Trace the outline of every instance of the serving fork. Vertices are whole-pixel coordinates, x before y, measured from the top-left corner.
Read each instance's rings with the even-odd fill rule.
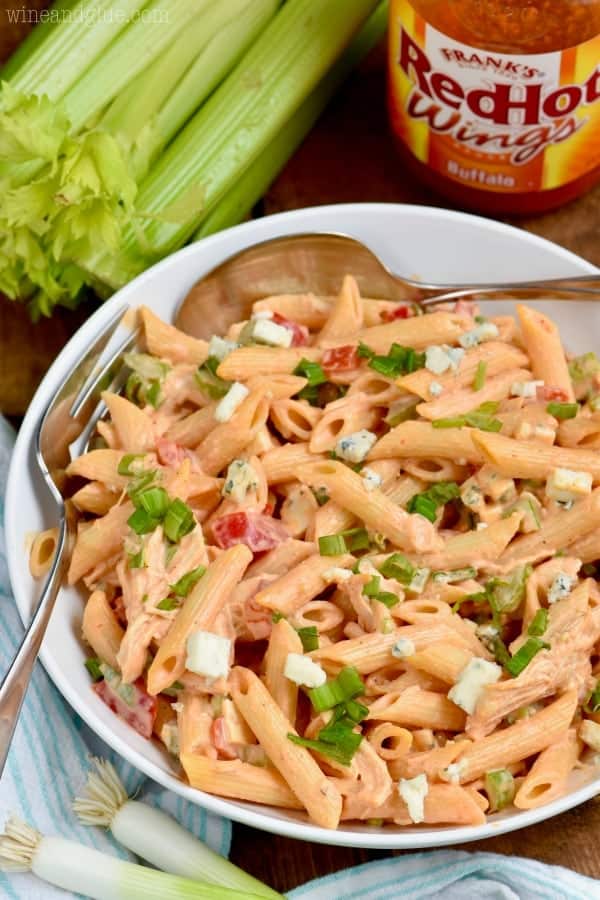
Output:
[[[126,373],[122,357],[135,343],[137,335],[134,319],[121,307],[90,346],[70,377],[49,404],[41,417],[35,432],[35,458],[46,485],[56,505],[58,532],[55,554],[37,605],[18,650],[0,685],[0,777],[3,772],[17,721],[38,654],[68,562],[72,535],[71,519],[63,495],[66,479],[65,470],[69,463],[85,452],[98,422],[107,410],[99,395],[104,389],[119,390],[124,386]]]

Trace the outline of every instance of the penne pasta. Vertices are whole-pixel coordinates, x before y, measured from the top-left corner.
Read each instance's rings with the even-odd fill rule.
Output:
[[[104,393],[106,408],[86,453],[68,464],[63,490],[75,526],[67,581],[83,588],[82,639],[99,662],[96,695],[145,737],[155,736],[181,765],[191,786],[215,795],[302,813],[324,829],[343,821],[381,820],[383,826],[480,826],[497,806],[485,775],[504,768],[516,779],[512,812],[549,802],[569,790],[573,769],[585,766],[600,739],[589,699],[600,673],[600,538],[600,413],[595,412],[597,381],[590,355],[568,363],[558,330],[547,317],[524,305],[512,316],[480,319],[475,304],[458,302],[421,315],[412,307],[360,295],[360,280],[348,273],[335,296],[302,292],[261,298],[211,343],[186,335],[144,307],[140,311],[146,354],[130,360],[136,374],[123,393]],[[44,575],[56,550],[56,531],[37,534],[29,550],[32,576]],[[423,802],[407,802],[412,778]]]
[[[98,658],[109,665],[114,669],[118,669],[117,655],[124,635],[124,631],[119,624],[104,592],[100,590],[92,592],[85,606],[82,623],[82,631],[85,642],[91,647]]]
[[[161,692],[179,678],[185,668],[186,642],[192,631],[209,630],[226,601],[228,594],[240,581],[253,555],[244,545],[237,545],[224,552],[208,567],[205,574],[189,595],[170,628],[147,672],[148,691],[155,695]]]
[[[53,562],[58,544],[58,528],[54,527],[37,533],[32,542],[29,557],[29,567],[31,575],[35,578],[39,578],[49,570]]]
[[[527,348],[531,362],[531,367],[535,378],[541,380],[547,385],[560,388],[565,394],[567,400],[574,401],[574,395],[565,355],[557,326],[549,318],[539,311],[525,305],[517,304],[517,310],[524,344]]]
[[[416,349],[421,350],[431,345],[446,344],[453,344],[468,327],[468,321],[463,317],[451,313],[441,312],[433,312],[426,317],[420,316],[404,319],[397,319],[391,322],[362,329],[357,338],[378,354],[386,354],[389,350],[392,343],[396,343]]]
[[[193,787],[211,794],[273,806],[291,809],[301,809],[302,805],[276,770],[271,767],[258,766],[245,763],[239,759],[231,760],[215,760],[199,754],[181,753],[181,761],[189,782]]]
[[[257,676],[250,670],[239,667],[232,674],[232,694],[237,706],[269,758],[316,823],[326,828],[337,828],[341,814],[342,798],[330,781],[323,774],[307,749],[290,741],[287,735],[296,733],[294,727],[279,708],[266,688]]]
[[[301,466],[297,472],[297,478],[315,488],[325,488],[329,497],[335,502],[361,518],[367,526],[380,532],[398,547],[405,550],[422,551],[433,550],[441,543],[430,523],[421,517],[411,516],[397,506],[382,492],[377,489],[370,491],[367,504],[367,491],[363,480],[360,476],[338,462],[332,461],[326,461]]]
[[[575,691],[568,691],[543,709],[530,717],[491,734],[474,743],[459,757],[460,767],[459,779],[461,783],[473,781],[489,771],[518,762],[540,752],[564,737],[571,723],[577,704],[577,696]]]

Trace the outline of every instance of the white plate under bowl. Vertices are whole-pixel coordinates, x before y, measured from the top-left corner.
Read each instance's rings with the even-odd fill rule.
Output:
[[[9,476],[6,504],[6,530],[9,571],[21,619],[28,621],[40,588],[29,575],[25,541],[31,532],[54,525],[52,504],[33,461],[33,433],[42,411],[101,328],[123,301],[134,307],[144,303],[168,321],[194,283],[223,259],[251,244],[279,235],[316,231],[343,232],[365,241],[396,271],[418,275],[427,280],[460,282],[578,275],[598,271],[590,264],[557,246],[528,233],[483,218],[439,209],[387,204],[351,204],[294,211],[249,222],[185,248],[143,274],[107,302],[76,333],[49,370],[32,401],[17,440]],[[600,778],[584,784],[574,782],[568,795],[533,811],[507,812],[490,818],[487,824],[475,827],[380,829],[344,824],[335,832],[312,825],[303,814],[226,800],[192,789],[179,779],[166,753],[121,722],[91,690],[80,633],[82,601],[76,589],[63,589],[59,597],[41,652],[42,662],[59,690],[88,725],[115,750],[153,780],[211,811],[264,830],[304,840],[368,848],[425,848],[475,840],[522,828],[573,807],[600,791]],[[595,337],[600,335],[600,305],[558,302],[546,304],[560,325],[567,346],[576,352],[599,348]]]

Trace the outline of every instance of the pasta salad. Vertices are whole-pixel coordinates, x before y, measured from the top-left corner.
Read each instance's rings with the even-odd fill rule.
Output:
[[[517,317],[482,317],[475,305],[463,302],[422,315],[416,306],[362,297],[353,276],[347,275],[337,298],[302,294],[265,297],[254,304],[250,318],[207,342],[192,338],[142,307],[143,348],[125,357],[130,372],[124,392],[103,394],[108,411],[90,451],[69,465],[70,507],[79,522],[67,579],[84,590],[83,630],[93,690],[116,714],[145,737],[161,740],[193,787],[222,796],[307,812],[315,824],[332,829],[347,819],[377,825],[478,825],[503,808],[530,809],[561,796],[574,769],[593,772],[600,755],[600,599],[596,563],[600,554],[600,363],[592,352],[568,361],[554,322],[532,307],[517,305]],[[39,534],[31,550],[31,571],[39,576],[48,562],[52,533]]]

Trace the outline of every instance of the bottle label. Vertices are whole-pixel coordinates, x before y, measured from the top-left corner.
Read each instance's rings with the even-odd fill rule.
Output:
[[[466,186],[504,193],[520,193],[557,188],[584,175],[600,164],[600,35],[577,46],[562,51],[537,54],[507,54],[481,50],[452,39],[427,23],[407,0],[391,0],[389,42],[390,104],[393,129],[415,156],[437,172]]]

